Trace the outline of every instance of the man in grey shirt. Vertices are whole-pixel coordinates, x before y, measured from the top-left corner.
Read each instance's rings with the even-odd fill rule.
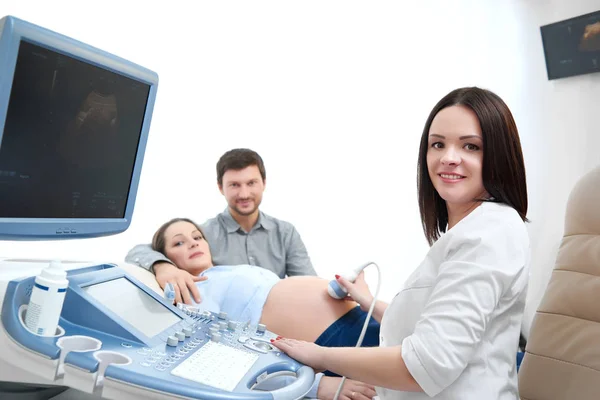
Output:
[[[229,206],[224,212],[205,222],[202,226],[211,250],[214,265],[231,265],[246,264],[259,266],[272,271],[280,277],[299,275],[316,275],[305,247],[299,234],[291,223],[274,218],[263,213],[259,209],[266,182],[266,173],[263,161],[257,153],[248,149],[234,149],[225,153],[217,162],[217,181],[219,189],[226,199]],[[200,299],[195,282],[201,279],[175,267],[162,253],[154,251],[149,244],[140,244],[130,250],[126,257],[125,261],[150,270],[155,273],[159,285],[164,288],[168,281],[175,285],[176,300],[191,304],[190,292],[198,303]]]

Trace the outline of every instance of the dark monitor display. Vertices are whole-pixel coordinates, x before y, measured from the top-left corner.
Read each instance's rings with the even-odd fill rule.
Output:
[[[81,289],[111,311],[149,338],[153,337],[175,324],[181,321],[181,318],[124,277],[97,284],[91,285]],[[122,300],[127,298],[127,302]]]
[[[600,71],[600,11],[540,27],[546,63],[548,79],[550,80]]]
[[[125,211],[142,124],[150,87],[146,84],[25,41],[21,40],[14,76],[0,153],[0,218],[124,218]]]
[[[0,22],[0,96],[0,238],[24,239],[41,238],[46,239],[102,236],[124,231],[130,225],[158,81],[157,75],[151,71],[93,47],[12,17],[5,17]]]

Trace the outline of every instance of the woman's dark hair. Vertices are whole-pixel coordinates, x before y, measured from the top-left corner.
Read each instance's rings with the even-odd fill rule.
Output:
[[[262,159],[259,154],[252,150],[243,148],[239,148],[237,149],[233,149],[223,154],[217,163],[216,169],[217,171],[217,181],[220,187],[223,183],[223,177],[226,171],[231,170],[240,170],[253,165],[257,165],[263,181],[264,182],[266,178],[266,170]]]
[[[472,110],[478,118],[482,133],[483,147],[483,159],[482,178],[485,189],[492,197],[491,201],[507,204],[518,212],[523,221],[527,221],[526,217],[528,204],[525,169],[519,136],[515,121],[508,107],[500,97],[491,91],[475,87],[467,87],[454,90],[441,99],[432,110],[425,124],[420,143],[417,174],[418,197],[422,224],[425,235],[431,246],[446,229],[448,222],[448,214],[445,202],[435,189],[430,178],[427,164],[428,138],[432,121],[441,110],[451,106],[462,105]]]
[[[152,249],[161,253],[166,256],[165,252],[166,242],[164,235],[166,230],[173,224],[179,222],[186,222],[190,223],[196,227],[201,233],[202,237],[206,239],[204,232],[200,226],[191,220],[187,218],[174,218],[167,222],[162,225],[155,233],[152,240]]]

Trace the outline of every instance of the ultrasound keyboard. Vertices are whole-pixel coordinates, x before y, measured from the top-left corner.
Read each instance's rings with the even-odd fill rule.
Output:
[[[233,391],[245,375],[259,358],[258,354],[254,354],[247,350],[242,350],[214,342],[208,342],[172,371],[171,374],[200,383],[228,391]]]

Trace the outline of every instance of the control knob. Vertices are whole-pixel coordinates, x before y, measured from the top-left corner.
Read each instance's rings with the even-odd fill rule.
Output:
[[[173,347],[177,346],[177,345],[179,341],[177,337],[172,335],[168,337],[167,341],[167,345]]]

